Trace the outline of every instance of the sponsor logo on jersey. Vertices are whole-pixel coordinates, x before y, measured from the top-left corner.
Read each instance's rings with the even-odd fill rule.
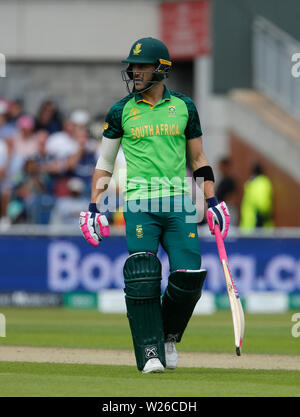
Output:
[[[195,238],[195,233],[191,233],[193,232],[189,233],[189,236],[187,237],[194,238]]]
[[[169,108],[169,116],[176,116],[176,107],[174,106],[169,106],[168,110]]]
[[[136,234],[137,238],[143,238],[144,234],[143,233],[143,229],[142,225],[136,225]]]
[[[141,49],[142,43],[137,43],[134,48],[133,50],[133,54],[135,55],[139,55],[141,51]]]
[[[130,110],[130,115],[133,120],[137,120],[140,116],[140,110],[138,108],[134,107]]]

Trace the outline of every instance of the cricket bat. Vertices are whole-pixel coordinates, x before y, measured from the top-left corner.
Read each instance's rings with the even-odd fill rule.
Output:
[[[234,336],[236,351],[237,356],[241,356],[241,348],[243,340],[245,325],[244,313],[243,310],[238,291],[234,283],[229,267],[227,255],[224,244],[221,234],[219,225],[215,225],[214,231],[220,260],[222,265],[225,277],[226,285],[232,316],[234,332]]]

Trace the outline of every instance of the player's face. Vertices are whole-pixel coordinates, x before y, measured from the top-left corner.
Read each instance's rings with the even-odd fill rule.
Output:
[[[133,79],[135,84],[135,88],[136,90],[140,90],[144,89],[147,85],[148,82],[152,80],[153,72],[155,70],[155,66],[151,64],[133,64],[132,68],[133,74]]]

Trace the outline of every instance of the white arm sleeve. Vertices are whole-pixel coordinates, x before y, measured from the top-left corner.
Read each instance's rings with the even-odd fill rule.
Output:
[[[116,157],[120,146],[121,140],[121,138],[115,139],[110,139],[103,136],[101,144],[100,153],[100,155],[96,165],[96,169],[99,169],[107,171],[111,173],[113,172]]]

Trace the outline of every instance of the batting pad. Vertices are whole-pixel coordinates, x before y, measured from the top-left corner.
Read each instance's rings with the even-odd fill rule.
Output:
[[[154,358],[159,358],[164,367],[165,365],[164,337],[160,297],[161,295],[161,264],[158,258],[153,254],[149,252],[141,252],[131,255],[126,261],[124,267],[125,289],[125,298],[127,310],[127,315],[130,326],[138,369],[142,370],[149,359]]]
[[[175,271],[170,274],[167,287],[162,302],[162,312],[165,340],[166,342],[171,341],[180,342],[185,329],[192,315],[194,309],[197,303],[200,298],[203,285],[207,272],[206,270],[202,269],[200,270],[179,270]]]

